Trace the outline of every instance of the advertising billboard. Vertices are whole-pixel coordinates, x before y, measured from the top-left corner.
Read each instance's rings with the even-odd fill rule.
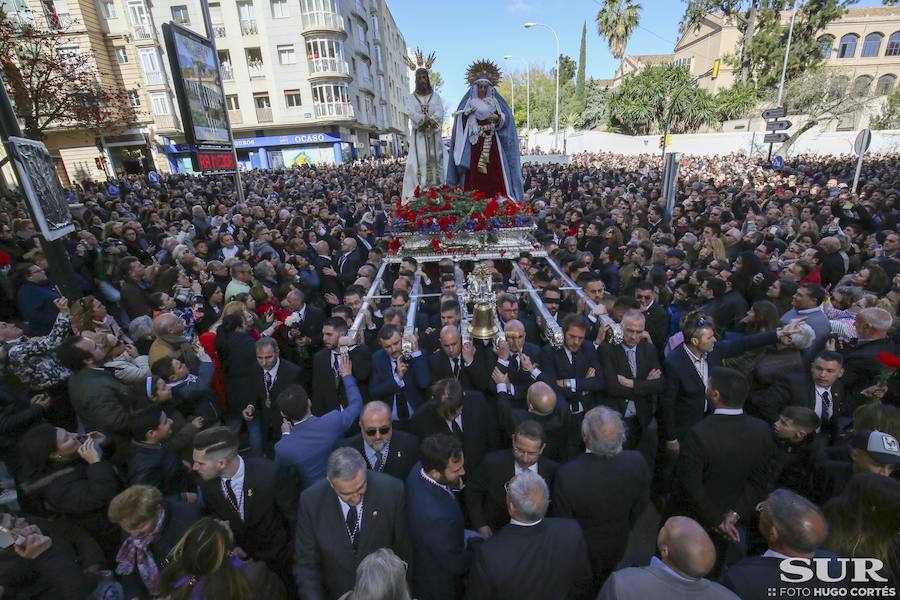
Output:
[[[225,98],[216,55],[211,42],[205,38],[185,28],[172,23],[162,25],[173,80],[188,143],[197,144],[231,145],[231,138],[227,122]]]

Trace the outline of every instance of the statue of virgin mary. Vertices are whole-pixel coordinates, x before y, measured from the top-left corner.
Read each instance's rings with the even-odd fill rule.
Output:
[[[495,88],[501,78],[499,69],[493,62],[484,60],[471,64],[467,72],[467,81],[470,87],[460,103],[455,114],[446,179],[448,185],[459,186],[468,191],[480,191],[490,197],[500,195],[519,201],[523,198],[523,180],[521,170],[518,136],[513,115],[508,105]]]

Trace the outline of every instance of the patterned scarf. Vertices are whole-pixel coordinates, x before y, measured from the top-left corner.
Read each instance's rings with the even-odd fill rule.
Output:
[[[117,562],[116,572],[120,575],[127,575],[133,573],[137,569],[142,581],[150,594],[155,597],[160,591],[160,572],[152,553],[149,549],[150,544],[155,540],[162,528],[165,516],[165,509],[161,508],[157,522],[152,532],[130,537],[123,543],[119,550],[116,558]]]

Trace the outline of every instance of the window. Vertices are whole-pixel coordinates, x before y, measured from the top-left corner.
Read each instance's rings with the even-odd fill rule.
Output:
[[[117,17],[116,9],[114,0],[101,0],[100,4],[103,15],[108,19],[112,19]]]
[[[226,95],[225,99],[226,99],[227,110],[238,110],[240,109],[238,97],[237,95]]]
[[[834,37],[830,35],[824,35],[817,39],[821,54],[823,59],[827,60],[831,58],[832,54],[834,41]]]
[[[889,94],[893,88],[896,82],[896,76],[892,74],[887,74],[881,76],[878,80],[875,90],[875,95],[878,96]]]
[[[118,64],[124,64],[128,63],[128,53],[126,47],[115,47],[115,53],[116,59]]]
[[[188,9],[186,5],[181,5],[177,6],[171,6],[172,20],[177,23],[185,25],[190,23],[189,14]]]
[[[127,93],[129,106],[134,107],[139,107],[141,103],[140,102],[140,96],[138,90],[129,90]]]
[[[170,114],[168,98],[165,92],[155,92],[150,94],[151,103],[153,108],[153,114],[156,116],[166,116]]]
[[[289,16],[289,13],[287,0],[271,0],[271,10],[273,18],[284,18]]]
[[[285,90],[285,102],[287,107],[290,108],[300,107],[302,104],[300,90]]]
[[[257,109],[262,109],[271,108],[270,98],[267,93],[261,93],[257,94],[254,94],[254,104]]]
[[[286,45],[277,45],[277,51],[280,64],[285,65],[296,64],[296,57],[293,44]]]
[[[859,38],[856,34],[846,34],[841,37],[839,49],[838,58],[842,59],[849,58],[854,58],[856,53],[856,48]]]
[[[828,91],[828,97],[833,99],[842,97],[846,94],[849,83],[849,77],[841,75],[833,79],[830,85],[830,89]]]
[[[855,79],[851,90],[851,94],[853,97],[860,98],[864,97],[868,94],[873,78],[868,75],[861,75]]]
[[[361,24],[357,23],[356,28],[357,26],[357,33],[361,49],[362,48],[366,48],[366,33],[364,28]]]
[[[58,51],[60,62],[67,65],[75,65],[79,63],[81,54],[78,46],[72,45],[70,46],[59,46]]]
[[[879,57],[881,44],[883,37],[881,33],[874,32],[869,34],[865,37],[863,46],[862,48],[861,57]]]
[[[900,56],[900,31],[891,34],[889,38],[885,53],[885,56]]]
[[[158,85],[163,83],[163,76],[156,48],[141,48],[139,51],[140,55],[140,59],[145,75],[146,83],[150,85]]]

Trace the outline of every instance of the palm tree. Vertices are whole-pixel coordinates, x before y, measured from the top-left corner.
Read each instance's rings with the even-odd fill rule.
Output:
[[[633,0],[603,0],[603,5],[595,17],[598,35],[606,39],[610,50],[614,57],[620,61],[620,70],[624,77],[623,66],[624,56],[628,40],[639,22],[639,13],[641,9],[641,5],[633,2]]]

